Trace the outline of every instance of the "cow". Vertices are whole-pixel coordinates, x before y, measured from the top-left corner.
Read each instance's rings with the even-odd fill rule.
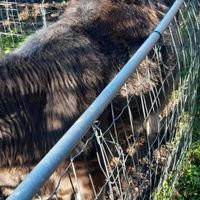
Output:
[[[158,24],[163,16],[155,10],[155,4],[147,0],[71,0],[70,4],[57,22],[45,28],[38,30],[17,49],[6,55],[0,55],[0,183],[1,192],[6,196],[10,195],[13,191],[27,175],[55,144],[112,80],[148,37]],[[142,122],[138,115],[138,106],[142,110],[139,90],[142,90],[148,102],[150,89],[149,84],[159,89],[161,87],[159,70],[157,64],[152,62],[150,67],[155,77],[140,83],[136,74],[132,74],[126,85],[130,95],[134,94],[139,103],[137,107],[135,102],[129,102],[137,132],[141,127]],[[90,140],[84,151],[93,180],[95,189],[100,200],[105,199],[105,190],[100,190],[105,182],[105,177],[100,168],[95,154],[93,141]],[[96,198],[90,181],[84,159],[82,158],[74,162],[79,183],[82,200],[91,200]],[[69,158],[66,158],[39,192],[40,195],[46,197],[52,193],[59,178],[69,164]],[[74,197],[69,178],[65,177],[57,191],[58,199],[70,199]],[[117,115],[128,102],[123,87],[112,101]],[[158,113],[151,113],[145,127],[149,134],[156,135],[159,121]],[[112,120],[111,111],[107,108],[99,118],[105,131]],[[76,155],[84,146],[93,131],[89,130],[87,134],[72,151],[72,155]],[[138,68],[140,79],[144,79],[147,67],[144,60]],[[128,112],[122,115],[125,123],[128,118]],[[75,182],[74,187],[77,193],[77,186]],[[170,70],[175,74],[177,70]],[[76,177],[72,176],[73,182]],[[163,71],[163,76],[167,75]],[[169,76],[169,81],[173,79]]]

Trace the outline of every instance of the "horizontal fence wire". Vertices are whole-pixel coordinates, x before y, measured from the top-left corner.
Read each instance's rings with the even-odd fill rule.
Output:
[[[61,139],[27,177],[7,199],[9,200],[42,199],[104,199],[104,194],[106,199],[170,199],[174,197],[175,185],[180,175],[184,157],[190,146],[192,139],[192,130],[194,118],[196,111],[196,103],[199,74],[199,51],[200,37],[199,32],[198,1],[189,1],[177,0],[158,26],[119,73]],[[92,155],[88,157],[88,150],[90,146],[94,147]],[[107,120],[101,119],[105,112],[109,116]],[[50,195],[46,189],[47,185],[51,185]],[[82,148],[76,148],[81,142]],[[9,6],[13,5],[11,1]]]

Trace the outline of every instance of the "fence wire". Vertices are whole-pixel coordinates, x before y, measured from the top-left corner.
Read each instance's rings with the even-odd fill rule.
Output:
[[[199,31],[199,19],[196,8],[190,1],[184,1],[178,13],[160,37],[159,41],[152,49],[106,109],[103,113],[108,113],[109,119],[105,122],[100,118],[95,121],[89,132],[82,141],[82,149],[75,148],[70,155],[59,167],[47,182],[35,196],[34,199],[102,199],[105,193],[106,199],[170,199],[175,196],[174,191],[175,185],[180,175],[180,170],[184,157],[190,146],[192,139],[192,133],[194,117],[196,112],[196,102],[199,73],[199,44],[200,40]],[[14,18],[8,22],[16,29],[20,26],[21,33],[23,30],[24,23],[18,24]],[[29,25],[35,27],[44,25],[33,20]],[[7,25],[2,25],[5,21],[0,26],[6,35]],[[7,5],[5,15],[6,17],[8,12],[13,12]],[[93,147],[93,152],[88,152],[88,146]],[[41,17],[42,13],[41,7],[37,7]],[[46,190],[49,185],[51,185],[50,191]],[[45,20],[41,20],[43,24]]]
[[[10,49],[14,49],[22,43],[22,41],[32,34],[38,29],[49,25],[58,20],[58,17],[63,13],[64,9],[68,5],[67,2],[58,0],[54,1],[38,0],[7,0],[3,1],[0,1],[0,33],[1,47],[0,51],[8,52]]]

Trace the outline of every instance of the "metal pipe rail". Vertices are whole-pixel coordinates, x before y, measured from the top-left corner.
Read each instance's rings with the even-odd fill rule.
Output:
[[[40,162],[21,184],[17,187],[13,193],[6,200],[27,200],[32,199],[37,192],[45,183],[52,174],[61,163],[70,153],[73,149],[83,137],[94,122],[108,105],[120,89],[125,83],[131,75],[136,70],[138,66],[149,52],[151,51],[153,46],[157,43],[160,38],[160,34],[162,34],[178,11],[184,0],[176,0],[174,4],[166,15],[157,27],[129,61],[113,80],[103,91],[97,98],[73,125],[58,142]]]

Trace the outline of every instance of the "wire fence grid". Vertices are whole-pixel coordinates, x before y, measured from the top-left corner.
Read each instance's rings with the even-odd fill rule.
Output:
[[[38,29],[49,25],[58,20],[58,18],[63,12],[65,7],[68,5],[67,2],[59,0],[54,1],[36,0],[8,0],[4,1],[0,1],[0,28],[1,48],[5,51],[10,49],[14,49],[28,36],[33,33]]]
[[[82,129],[79,123],[80,119],[84,119],[87,127],[83,129],[82,134],[83,139],[79,142],[83,147],[81,150],[67,144],[71,143],[66,140],[61,144],[69,146],[68,156],[61,164],[51,177],[35,196],[34,199],[104,199],[104,193],[106,199],[169,199],[176,197],[175,189],[175,185],[180,175],[182,163],[192,141],[192,130],[194,118],[196,111],[196,102],[199,74],[199,46],[200,42],[198,9],[199,1],[175,1],[174,8],[178,9],[178,15],[174,12],[168,13],[173,18],[162,33],[158,33],[156,28],[150,37],[160,38],[157,43],[149,47],[150,51],[146,54],[140,56],[141,63],[127,80],[120,90],[115,93],[114,99],[110,102],[108,97],[108,105],[103,112],[109,116],[107,120],[102,119],[103,114],[96,120],[89,118],[87,114],[85,119],[81,118],[72,126],[78,129]],[[17,30],[23,31],[23,26],[26,26],[26,22],[18,24],[16,19],[7,16],[10,11],[12,17],[19,11],[17,6],[13,13],[13,5],[3,6],[0,1],[0,13],[3,19],[0,23],[1,35],[6,34],[10,31]],[[27,188],[31,188],[33,181],[39,181],[47,177],[43,177],[43,172],[50,169],[46,167],[41,173],[32,175],[35,176],[34,180],[27,178],[23,186],[15,191],[8,199],[20,199],[28,193]],[[28,26],[32,26],[36,28],[44,26],[44,19],[37,21],[33,20],[34,16],[31,14],[32,19]],[[93,147],[92,154],[88,156],[88,147]],[[42,17],[42,12],[41,7],[37,6],[39,10],[38,16]],[[30,7],[29,12],[36,12],[36,8]],[[48,185],[51,185],[51,190],[47,191]],[[89,115],[95,115],[93,110]],[[39,190],[36,187],[32,193]],[[54,159],[49,157],[51,163]],[[85,137],[84,133],[89,129]],[[143,49],[147,48],[144,43]],[[70,129],[67,136],[69,139]],[[100,111],[96,111],[100,116]],[[61,142],[57,147],[60,148]],[[23,196],[18,197],[19,193]],[[25,196],[24,199],[30,199]],[[58,13],[62,12],[61,8]],[[28,185],[26,189],[24,185]]]

